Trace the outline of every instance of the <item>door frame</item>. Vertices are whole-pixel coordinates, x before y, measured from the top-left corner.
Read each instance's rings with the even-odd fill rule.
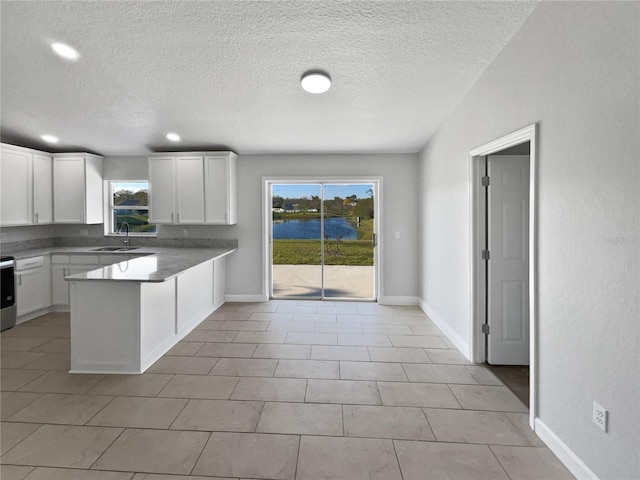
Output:
[[[383,271],[383,240],[381,235],[383,222],[382,206],[383,196],[383,179],[379,176],[324,176],[320,177],[314,176],[264,176],[262,180],[263,199],[262,212],[262,257],[263,262],[262,275],[263,288],[262,293],[264,298],[272,299],[272,267],[271,230],[272,213],[271,198],[271,185],[276,184],[312,184],[317,183],[340,184],[372,184],[374,188],[374,231],[377,236],[376,248],[374,248],[374,300],[365,300],[376,302],[384,296],[382,279]]]
[[[534,421],[537,415],[537,397],[538,373],[537,354],[538,350],[537,321],[538,301],[537,264],[537,148],[538,124],[532,124],[528,126],[477,147],[469,151],[469,167],[470,177],[469,182],[471,221],[470,230],[471,234],[470,269],[470,312],[469,341],[470,359],[475,363],[483,363],[485,359],[485,337],[480,328],[484,322],[486,302],[486,265],[481,255],[485,239],[486,227],[484,220],[484,210],[485,206],[484,189],[481,185],[481,177],[484,175],[482,161],[487,156],[526,142],[530,142],[529,217],[529,336],[530,343],[529,352],[530,365],[529,424],[534,430]]]

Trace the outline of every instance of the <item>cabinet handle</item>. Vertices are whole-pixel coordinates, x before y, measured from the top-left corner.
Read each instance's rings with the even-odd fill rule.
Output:
[[[18,285],[21,286],[22,284],[22,275],[20,274],[18,274]]]

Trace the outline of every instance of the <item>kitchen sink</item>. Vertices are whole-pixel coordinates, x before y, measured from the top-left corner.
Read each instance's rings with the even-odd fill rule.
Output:
[[[103,252],[120,252],[134,250],[139,248],[141,247],[101,247],[93,249],[90,251]]]

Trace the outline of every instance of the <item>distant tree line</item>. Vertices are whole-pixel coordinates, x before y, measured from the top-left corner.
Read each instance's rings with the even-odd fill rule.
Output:
[[[128,190],[118,190],[114,192],[114,205],[118,205],[130,200],[136,201],[137,203],[132,202],[128,202],[128,204],[132,204],[144,206],[148,206],[148,190],[139,190],[135,192]]]
[[[368,192],[370,196],[367,198],[358,198],[355,194],[344,198],[336,196],[332,199],[324,199],[324,212],[329,215],[344,216],[354,216],[363,219],[369,219],[374,218],[374,210],[373,193],[370,189]],[[272,207],[275,209],[282,209],[285,211],[314,212],[320,212],[321,200],[319,196],[315,196],[296,198],[286,198],[276,195],[272,197]]]

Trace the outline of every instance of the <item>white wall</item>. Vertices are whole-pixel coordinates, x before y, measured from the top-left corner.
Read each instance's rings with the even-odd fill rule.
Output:
[[[383,189],[384,203],[383,207],[384,229],[382,236],[385,254],[383,287],[385,296],[418,296],[418,268],[416,260],[418,254],[417,155],[258,155],[240,156],[238,160],[238,224],[231,227],[190,227],[190,236],[198,237],[205,235],[215,238],[237,238],[239,243],[239,250],[227,259],[227,295],[259,295],[263,293],[262,278],[262,177],[287,176],[383,176]],[[181,228],[175,227],[169,230],[169,235],[182,236]],[[401,240],[394,239],[396,230],[401,232]]]
[[[538,7],[420,154],[421,254],[420,290],[423,301],[457,334],[467,340],[469,333],[469,150],[532,123],[539,122],[538,178],[539,312],[539,417],[599,478],[626,479],[640,478],[640,360],[639,356],[640,280],[640,208],[639,113],[640,3],[543,2]],[[610,410],[610,431],[605,434],[591,422],[593,400]]]

